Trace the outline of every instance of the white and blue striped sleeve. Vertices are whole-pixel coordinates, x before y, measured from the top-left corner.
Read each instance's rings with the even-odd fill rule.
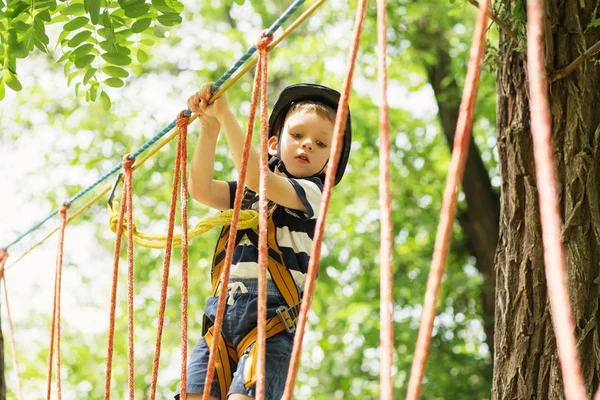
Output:
[[[306,209],[306,213],[296,210],[287,209],[288,212],[304,220],[315,219],[318,217],[320,211],[322,190],[323,190],[323,185],[321,179],[314,177],[316,178],[298,179],[290,178],[288,179],[294,188],[296,193]]]

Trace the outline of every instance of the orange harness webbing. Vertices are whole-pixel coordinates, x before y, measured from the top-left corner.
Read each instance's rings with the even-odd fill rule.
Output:
[[[271,212],[268,219],[268,269],[275,285],[284,298],[287,308],[283,306],[278,309],[276,315],[267,320],[266,335],[267,339],[285,330],[293,334],[301,300],[299,292],[291,274],[284,264],[284,260],[275,237],[275,227]],[[218,352],[215,363],[215,369],[217,374],[222,400],[226,399],[228,390],[232,382],[233,372],[229,359],[237,363],[248,347],[254,344],[257,339],[258,328],[256,327],[235,347],[223,337],[219,341]],[[220,284],[219,280],[224,264],[230,226],[226,226],[222,230],[216,246],[211,273],[212,289],[212,295],[217,297]],[[252,346],[244,370],[244,384],[247,389],[256,383],[257,370],[256,346]],[[210,349],[214,335],[214,326],[208,318],[204,316],[203,327],[203,334],[205,340]]]

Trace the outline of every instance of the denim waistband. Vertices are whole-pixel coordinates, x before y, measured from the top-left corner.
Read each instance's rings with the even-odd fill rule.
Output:
[[[248,293],[258,295],[258,279],[254,279],[250,278],[251,279],[237,278],[230,278],[230,284],[237,282],[242,283],[245,287],[247,289]],[[283,298],[272,279],[267,279],[267,296],[277,296]]]

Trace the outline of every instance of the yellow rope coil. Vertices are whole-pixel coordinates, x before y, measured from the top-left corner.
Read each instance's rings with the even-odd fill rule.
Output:
[[[215,227],[230,225],[233,214],[233,210],[227,210],[214,217],[205,217],[200,220],[196,226],[188,230],[188,238],[190,239],[203,234]],[[136,225],[133,223],[133,237],[134,243],[147,248],[161,249],[166,247],[167,235],[155,234],[151,234],[138,231]],[[239,216],[238,229],[242,230],[246,229],[258,227],[258,213],[253,210],[241,210]],[[115,201],[112,207],[108,207],[110,229],[116,233],[119,216],[119,203]],[[181,244],[181,233],[174,233],[172,247],[179,247]],[[123,235],[128,238],[127,231],[127,221],[125,217],[123,224]]]

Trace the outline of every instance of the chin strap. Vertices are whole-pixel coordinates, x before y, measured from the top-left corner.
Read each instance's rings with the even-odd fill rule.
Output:
[[[278,157],[272,156],[269,162],[269,168],[274,172],[277,170],[283,173],[287,176],[291,178],[298,179],[298,178],[291,174],[286,168],[284,164]],[[324,171],[327,167],[328,161],[326,161],[324,165],[320,170],[320,171],[306,178],[318,177],[322,179],[320,180],[324,180]]]

